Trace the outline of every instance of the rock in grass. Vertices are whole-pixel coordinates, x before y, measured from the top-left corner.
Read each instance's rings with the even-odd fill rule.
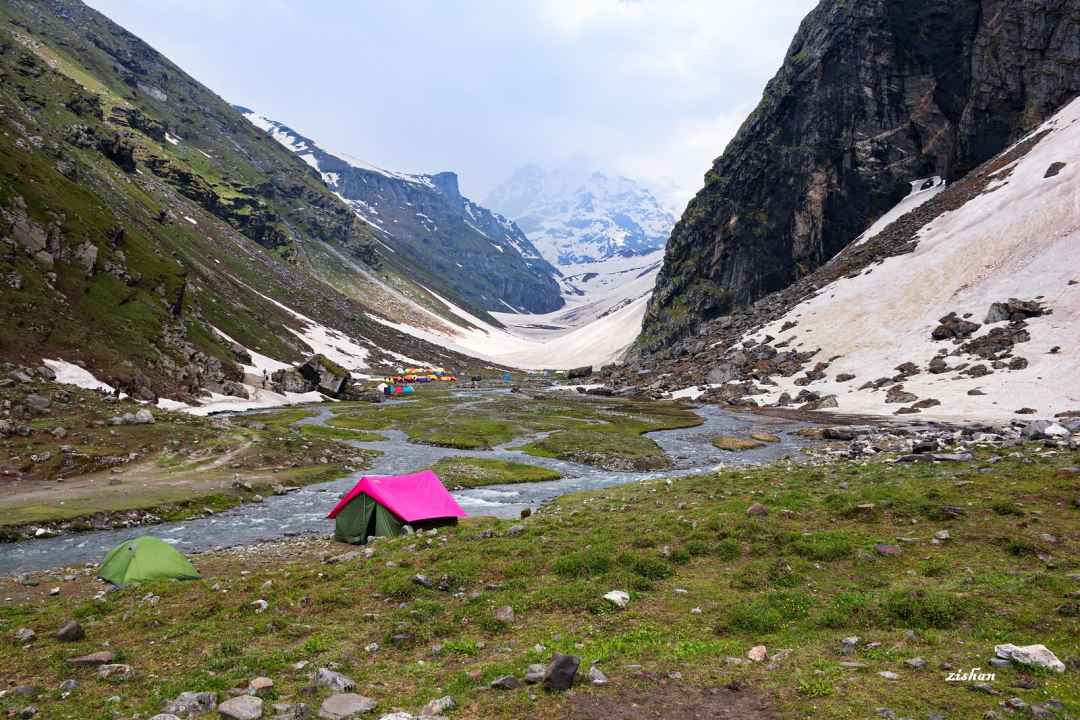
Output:
[[[36,633],[32,629],[23,627],[16,630],[13,636],[15,642],[19,644],[26,644],[32,641],[36,637]]]
[[[730,436],[717,436],[712,439],[712,444],[718,449],[730,452],[736,452],[760,448],[765,446],[765,443],[755,440]]]
[[[537,684],[543,681],[546,670],[546,666],[542,664],[530,664],[526,672],[524,678],[526,683],[531,684]]]
[[[497,608],[494,612],[494,617],[496,621],[509,624],[514,622],[515,618],[515,614],[513,608],[510,606],[504,606]]]
[[[445,696],[431,701],[420,711],[420,718],[427,718],[444,715],[448,711],[454,708],[456,704],[451,696]]]
[[[252,679],[249,683],[247,690],[248,694],[258,696],[269,692],[275,686],[271,678],[261,676]]]
[[[314,682],[316,686],[322,686],[330,688],[333,691],[339,693],[346,693],[356,687],[355,681],[348,677],[342,674],[327,668],[319,668],[314,677]]]
[[[109,664],[115,659],[115,653],[111,651],[101,651],[69,659],[67,663],[78,666],[99,666]]]
[[[114,681],[125,681],[134,676],[134,670],[131,665],[123,664],[104,664],[98,668],[98,678]]]
[[[571,688],[581,662],[580,657],[555,653],[551,662],[546,669],[543,684],[545,689],[551,691],[563,691]]]
[[[1039,644],[1024,646],[1017,646],[1010,644],[995,645],[995,653],[999,658],[1012,660],[1023,665],[1031,665],[1048,669],[1062,674],[1065,670],[1065,665],[1045,645]]]
[[[259,720],[263,713],[263,699],[249,695],[242,695],[230,699],[218,705],[218,713],[223,717],[232,720]]]
[[[150,720],[182,720],[177,716],[172,714],[166,713],[160,713],[150,718]]]
[[[759,503],[754,503],[747,509],[746,514],[749,516],[764,516],[768,515],[768,509],[763,505]]]
[[[81,640],[85,637],[85,632],[79,623],[74,620],[70,620],[62,625],[56,633],[57,639],[63,642],[73,642]]]
[[[613,590],[603,595],[603,598],[619,608],[626,608],[631,598],[627,592],[620,590]]]
[[[889,671],[882,671],[877,674],[887,680],[895,680],[899,679],[899,675],[893,672]]]
[[[880,555],[890,557],[900,555],[900,549],[898,546],[889,544],[876,544],[874,547],[876,552]]]
[[[211,712],[217,704],[217,694],[213,692],[188,692],[181,693],[177,698],[165,702],[163,708],[165,714],[174,715],[184,718],[196,717]]]
[[[377,704],[375,700],[361,695],[350,693],[333,694],[323,702],[317,715],[325,720],[347,720],[357,717],[374,709]]]
[[[494,689],[499,689],[510,690],[515,689],[521,686],[520,681],[515,677],[511,675],[507,675],[498,678],[490,683],[490,687]]]
[[[758,645],[751,648],[747,653],[747,658],[754,662],[763,662],[768,659],[768,654],[766,646],[762,645]]]
[[[590,683],[594,686],[602,686],[608,684],[608,679],[604,673],[594,665],[590,667],[588,675]]]

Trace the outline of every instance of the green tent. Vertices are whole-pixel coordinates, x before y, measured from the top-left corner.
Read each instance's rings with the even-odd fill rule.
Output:
[[[99,570],[98,577],[120,587],[133,583],[169,578],[180,579],[199,579],[199,574],[185,556],[167,543],[155,537],[143,536],[122,542],[108,553]]]

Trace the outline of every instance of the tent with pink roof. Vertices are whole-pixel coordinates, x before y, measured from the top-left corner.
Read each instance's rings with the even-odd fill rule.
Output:
[[[394,536],[400,534],[406,524],[416,529],[456,523],[457,519],[467,516],[433,471],[427,470],[416,473],[397,476],[364,476],[338,503],[327,517],[335,520],[335,538],[339,541],[363,545],[372,536]]]

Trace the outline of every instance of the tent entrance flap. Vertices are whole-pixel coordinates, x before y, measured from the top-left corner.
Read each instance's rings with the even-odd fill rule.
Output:
[[[335,519],[335,540],[353,544],[364,544],[371,536],[390,537],[400,534],[403,524],[401,520],[366,494],[359,495],[342,510]]]

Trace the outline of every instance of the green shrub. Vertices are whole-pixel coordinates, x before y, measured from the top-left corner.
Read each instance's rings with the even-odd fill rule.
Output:
[[[930,590],[914,590],[891,593],[883,604],[883,609],[897,622],[906,627],[948,629],[953,628],[971,614],[971,602],[966,599],[946,592]]]
[[[847,533],[843,531],[824,531],[798,537],[791,544],[793,551],[802,557],[816,561],[831,561],[849,557],[853,554],[856,544],[855,540]]]
[[[573,578],[592,577],[601,575],[609,571],[612,567],[611,552],[606,549],[594,549],[566,554],[556,560],[553,567],[555,573],[563,577]]]
[[[791,623],[806,616],[813,603],[812,598],[804,592],[771,592],[751,600],[742,602],[731,609],[727,622],[730,627],[758,634],[762,634],[774,632]]]

